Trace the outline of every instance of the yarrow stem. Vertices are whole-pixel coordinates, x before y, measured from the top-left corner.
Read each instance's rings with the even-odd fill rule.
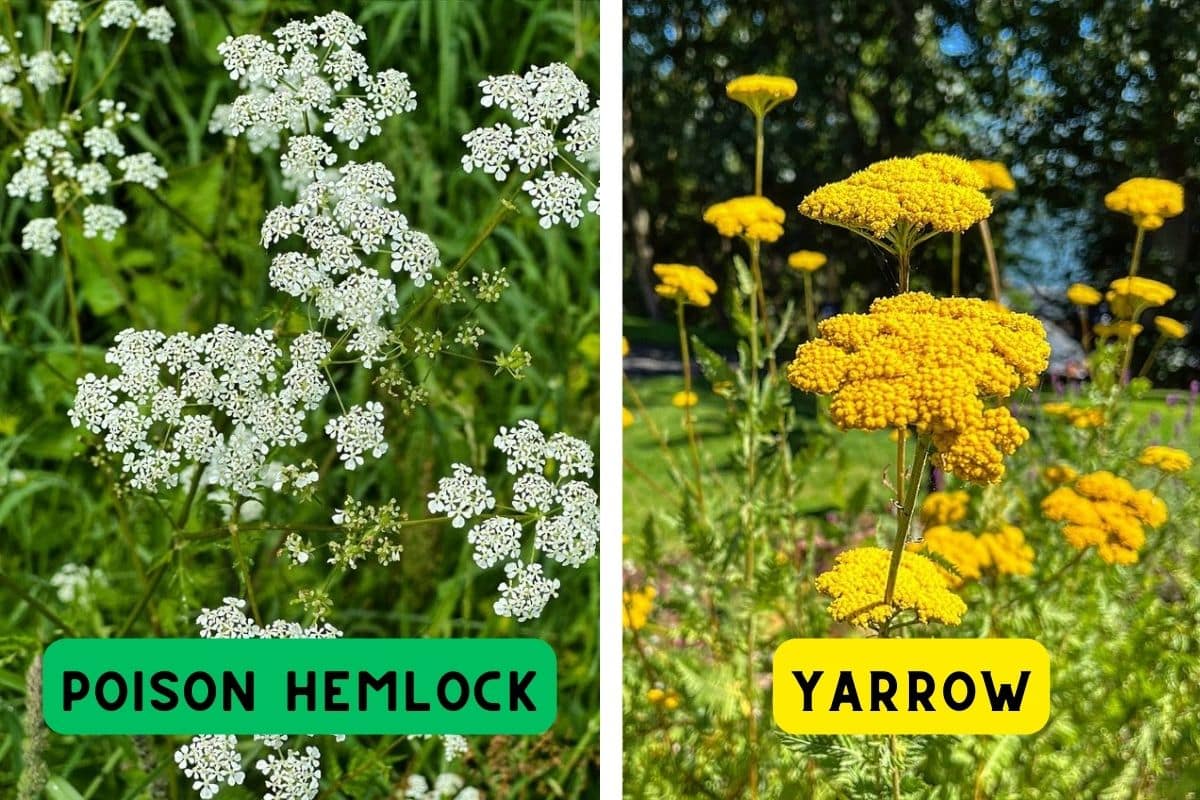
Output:
[[[961,244],[962,234],[957,231],[953,231],[951,240],[952,248],[952,296],[960,296]]]
[[[1140,267],[1141,254],[1143,246],[1145,233],[1145,228],[1139,225],[1137,229],[1128,276],[1131,278],[1136,276]]]
[[[979,221],[979,227],[984,246],[988,264],[993,300],[998,303],[1001,301],[1001,287],[999,269],[987,218]]]
[[[693,388],[690,349],[687,334],[683,300],[679,297],[676,302],[676,316],[680,342],[685,397],[687,401],[684,405],[684,424],[688,436],[695,476],[697,502],[701,513],[704,509],[704,500],[702,470],[698,440],[692,413]]]
[[[893,601],[896,580],[907,539],[909,529],[916,505],[916,501],[930,449],[928,441],[920,440],[917,444],[898,514],[897,532],[893,545],[883,603],[890,606]]]

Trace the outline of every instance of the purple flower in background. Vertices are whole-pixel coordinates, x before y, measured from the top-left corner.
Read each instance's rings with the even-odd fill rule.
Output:
[[[1059,375],[1055,373],[1051,373],[1051,382],[1052,388],[1056,396],[1062,396],[1065,392],[1065,387]]]
[[[1165,398],[1165,402],[1168,407],[1173,407],[1178,404],[1180,399],[1178,395],[1174,393],[1169,393]]]

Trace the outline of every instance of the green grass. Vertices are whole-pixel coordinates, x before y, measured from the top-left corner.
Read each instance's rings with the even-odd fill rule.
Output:
[[[678,505],[665,488],[673,485],[664,471],[666,453],[644,418],[645,413],[666,441],[669,456],[690,479],[692,472],[683,410],[672,406],[672,396],[684,388],[681,375],[631,378],[626,388],[624,404],[639,419],[624,431],[625,479],[623,489],[625,533],[636,531],[648,518],[677,512]],[[831,448],[806,459],[802,452],[797,460],[796,484],[800,487],[792,499],[796,513],[807,514],[855,507],[868,497],[883,499],[888,496],[884,473],[893,469],[895,446],[886,433],[835,432]],[[719,479],[732,479],[738,442],[735,430],[730,429],[724,403],[701,379],[696,388],[700,401],[693,411],[706,473]],[[1176,429],[1186,415],[1185,394],[1174,392],[1182,401],[1170,407],[1165,401],[1171,391],[1155,390],[1129,405],[1129,413],[1146,443],[1180,444]],[[1182,431],[1184,441],[1200,441],[1200,408]],[[812,412],[814,408],[797,393],[794,397],[799,413]],[[630,537],[627,547],[629,557],[639,556],[637,537]],[[662,543],[668,551],[683,544],[668,537]],[[1047,389],[1042,396],[1042,403],[1061,399]],[[646,409],[640,410],[629,389],[630,384]]]

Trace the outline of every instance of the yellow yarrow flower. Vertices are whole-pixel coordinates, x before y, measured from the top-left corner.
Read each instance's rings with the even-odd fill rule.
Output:
[[[635,416],[628,408],[623,406],[622,411],[623,428],[627,428],[634,424],[636,420]]]
[[[919,518],[925,527],[944,526],[960,521],[966,517],[969,501],[969,494],[964,491],[938,491],[929,493],[919,509]]]
[[[953,529],[945,525],[938,525],[925,529],[922,542],[906,545],[911,552],[927,552],[935,555],[953,567],[953,571],[938,565],[948,585],[952,588],[960,588],[966,581],[980,579],[983,570],[991,564],[990,553],[977,537],[968,532]]]
[[[1190,469],[1193,463],[1191,456],[1186,452],[1182,450],[1165,446],[1151,445],[1143,449],[1138,458],[1138,463],[1144,466],[1152,467],[1169,474],[1179,473]]]
[[[1104,297],[1097,289],[1081,283],[1075,283],[1069,287],[1066,294],[1069,301],[1073,304],[1079,306],[1088,307],[1098,305]]]
[[[677,408],[688,408],[696,406],[699,401],[698,395],[694,392],[681,391],[674,394],[672,398],[672,405]]]
[[[989,572],[998,575],[1029,575],[1033,572],[1034,551],[1027,543],[1021,530],[1005,523],[997,529],[977,535],[943,526],[936,526],[925,531],[923,542],[908,547],[913,550],[929,552],[948,563],[954,570],[941,569],[951,588],[957,588],[967,581],[979,579],[983,574]]]
[[[642,629],[646,624],[653,609],[653,602],[657,594],[655,588],[650,585],[642,589],[623,592],[623,608],[622,615],[624,628],[636,631]]]
[[[1072,481],[1077,477],[1078,473],[1075,469],[1067,465],[1058,464],[1047,467],[1042,470],[1042,475],[1045,480],[1052,484],[1058,485]]]
[[[1130,564],[1138,561],[1138,552],[1145,543],[1145,525],[1156,529],[1168,519],[1166,504],[1150,490],[1138,490],[1127,480],[1104,470],[1080,476],[1072,487],[1064,486],[1057,488],[1042,501],[1041,508],[1047,519],[1065,523],[1062,532],[1068,543],[1080,550],[1095,546],[1101,559],[1110,564]]]
[[[679,264],[655,264],[653,270],[661,282],[655,286],[656,293],[665,298],[680,300],[686,303],[700,307],[708,307],[711,302],[711,295],[717,291],[717,286],[714,280],[698,267]]]
[[[654,705],[661,705],[666,711],[675,710],[680,704],[680,699],[678,693],[671,689],[666,690],[656,687],[648,690],[646,694],[647,700]]]
[[[704,212],[703,220],[717,228],[720,235],[727,237],[741,236],[749,240],[771,243],[779,239],[783,234],[783,222],[786,216],[785,211],[763,196],[750,195],[731,199],[712,205]]]
[[[1188,332],[1188,326],[1181,322],[1172,318],[1160,315],[1154,319],[1154,323],[1158,331],[1163,337],[1171,339],[1181,339],[1187,336]]]
[[[802,250],[791,253],[788,257],[788,265],[795,270],[803,272],[814,272],[819,269],[827,263],[827,259],[826,255],[820,252],[807,250]]]
[[[845,551],[837,557],[831,569],[817,577],[815,583],[818,590],[830,598],[829,613],[836,620],[878,630],[902,610],[913,610],[921,622],[935,621],[950,625],[958,625],[967,608],[962,600],[951,591],[938,565],[918,553],[906,552],[902,555],[896,578],[892,605],[883,603],[891,556],[888,550],[876,547],[862,547]]]
[[[821,186],[803,199],[799,207],[801,213],[814,219],[852,229],[866,235],[893,252],[910,249],[929,235],[920,236],[927,228],[934,232],[964,231],[992,213],[992,203],[982,192],[983,180],[969,163],[956,157],[939,154],[925,154],[911,158],[895,158],[875,163],[843,180]]]
[[[990,559],[990,568],[998,574],[1023,576],[1032,574],[1035,552],[1026,542],[1023,532],[1015,526],[1004,524],[999,529],[981,534],[978,539],[988,552]]]
[[[1104,197],[1105,204],[1108,209],[1131,216],[1135,225],[1146,230],[1156,230],[1162,226],[1165,219],[1179,215],[1184,210],[1184,198],[1183,187],[1176,182],[1164,179],[1139,177],[1126,180]]]
[[[1146,308],[1164,305],[1175,297],[1176,291],[1166,284],[1152,279],[1137,276],[1117,279],[1112,282],[1106,297],[1115,315],[1125,319],[1131,319]]]
[[[970,165],[979,175],[983,183],[983,189],[1000,192],[1010,192],[1015,190],[1016,185],[1007,167],[1001,162],[982,160],[971,160]]]
[[[729,98],[746,106],[757,116],[761,117],[778,105],[795,97],[798,87],[796,81],[788,77],[756,74],[736,77],[726,85],[726,93]]]
[[[844,314],[823,321],[818,328],[820,336],[801,345],[788,369],[788,380],[800,390],[833,396],[829,413],[839,428],[869,430],[910,428],[932,440],[935,464],[962,479],[981,484],[998,482],[1004,473],[1003,457],[1012,454],[1030,435],[1002,404],[991,408],[986,403],[999,403],[1021,387],[1035,387],[1048,362],[1049,350],[1044,328],[1036,319],[975,298],[936,298],[926,293],[912,292],[873,301],[869,314]]]
[[[1143,326],[1139,323],[1132,322],[1127,320],[1121,320],[1113,323],[1099,323],[1094,326],[1094,331],[1100,338],[1114,338],[1125,340],[1138,337],[1143,330]]]
[[[1062,417],[1074,427],[1082,429],[1098,427],[1104,424],[1105,419],[1103,410],[1098,408],[1084,408],[1074,407],[1067,403],[1056,402],[1042,404],[1042,412],[1048,416]]]
[[[622,336],[622,348],[621,352],[623,358],[628,356],[630,351],[630,346],[628,340],[625,336]]]

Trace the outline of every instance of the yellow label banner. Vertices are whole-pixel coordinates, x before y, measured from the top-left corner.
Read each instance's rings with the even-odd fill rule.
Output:
[[[1050,658],[1043,645],[1031,639],[792,639],[779,646],[774,655],[773,713],[777,726],[792,734],[1031,734],[1041,729],[1048,720],[1050,708]]]

